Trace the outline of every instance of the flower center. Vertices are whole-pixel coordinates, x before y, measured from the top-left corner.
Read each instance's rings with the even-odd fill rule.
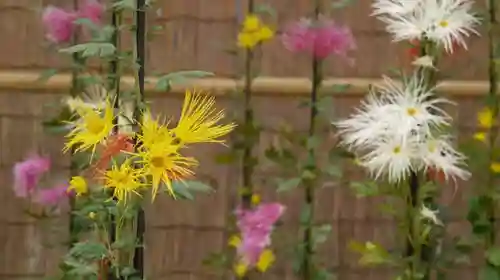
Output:
[[[399,146],[397,146],[393,148],[393,153],[395,154],[399,154],[401,151],[401,147]]]
[[[406,111],[408,115],[413,117],[413,116],[417,114],[417,109],[412,107],[408,107]]]
[[[101,133],[104,129],[105,128],[104,124],[101,120],[97,119],[91,119],[87,121],[85,126],[88,131],[93,134],[97,134]]]
[[[128,183],[128,180],[129,178],[128,174],[120,173],[118,175],[117,173],[116,179],[115,177],[117,183],[120,184],[124,184]]]
[[[163,168],[165,164],[164,158],[163,157],[155,156],[157,157],[152,157],[151,160],[151,165],[156,168]]]
[[[445,20],[443,20],[439,22],[439,26],[443,28],[445,28],[449,26],[449,22]]]

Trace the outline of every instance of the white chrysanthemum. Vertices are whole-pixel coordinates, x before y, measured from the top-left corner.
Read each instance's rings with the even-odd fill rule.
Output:
[[[454,178],[467,179],[469,172],[463,169],[465,157],[453,149],[446,136],[432,137],[437,133],[443,133],[440,128],[448,126],[451,119],[439,105],[445,103],[452,103],[446,99],[434,97],[432,91],[427,89],[417,74],[400,84],[384,76],[384,83],[371,92],[354,114],[347,119],[334,123],[338,127],[341,138],[341,144],[356,154],[360,165],[365,167],[376,179],[383,175],[391,182],[398,182],[404,178],[412,171],[438,170],[444,173],[445,179]]]
[[[423,80],[415,75],[403,84],[398,84],[388,77],[384,77],[384,84],[377,87],[382,97],[390,103],[392,112],[384,116],[384,120],[395,133],[403,137],[417,130],[428,135],[432,129],[436,129],[442,126],[448,126],[450,118],[448,114],[438,106],[451,102],[443,98],[434,98],[433,89],[428,90]]]
[[[402,14],[379,13],[378,18],[387,24],[386,30],[392,34],[394,41],[413,40],[419,40],[426,38],[442,46],[447,51],[451,53],[453,44],[456,43],[466,48],[465,38],[473,33],[478,34],[475,28],[479,24],[479,20],[476,15],[472,13],[473,0],[421,0],[421,4],[415,6],[412,12]]]
[[[466,157],[462,154],[454,149],[450,143],[448,137],[441,136],[437,138],[430,138],[422,142],[419,154],[421,158],[423,168],[437,170],[443,173],[445,180],[454,179],[458,178],[464,180],[468,179],[471,175],[470,172],[464,169]]]
[[[389,78],[384,76],[384,83],[378,86],[371,92],[366,100],[362,102],[361,108],[357,109],[355,114],[348,119],[335,123],[342,136],[342,140],[341,144],[351,149],[365,148],[378,139],[382,137],[396,137],[401,138],[403,142],[410,136],[429,134],[431,130],[448,125],[449,117],[438,105],[449,101],[439,98],[430,98],[432,95],[432,91],[427,90],[419,78],[415,76],[403,84],[398,84]]]
[[[372,15],[376,16],[385,14],[390,15],[403,15],[414,11],[418,5],[423,1],[421,0],[375,0],[372,5],[373,11]]]
[[[359,158],[360,165],[368,169],[371,175],[376,179],[384,175],[386,176],[389,182],[397,183],[406,177],[413,169],[413,161],[418,151],[414,141],[404,141],[400,138],[388,138],[386,139],[382,139],[372,144],[373,149],[365,155]]]

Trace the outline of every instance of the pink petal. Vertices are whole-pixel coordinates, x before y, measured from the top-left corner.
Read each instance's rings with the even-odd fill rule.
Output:
[[[73,22],[76,18],[75,13],[67,11],[63,9],[52,6],[49,6],[45,8],[42,18],[42,21],[45,27],[47,34],[47,38],[55,43],[62,43],[70,41],[72,37],[74,30],[74,26]]]
[[[35,197],[35,201],[40,204],[47,206],[56,206],[66,199],[68,196],[67,190],[68,186],[66,185],[61,185],[48,189],[40,189],[37,193]]]
[[[27,197],[34,191],[37,186],[42,175],[47,172],[50,168],[50,160],[47,158],[43,158],[35,155],[22,162],[16,163],[13,168],[14,178],[14,189],[16,196],[21,197]]]
[[[95,24],[101,24],[103,16],[105,11],[105,7],[103,4],[96,0],[86,0],[78,12],[78,16],[82,18],[86,18],[90,20]]]

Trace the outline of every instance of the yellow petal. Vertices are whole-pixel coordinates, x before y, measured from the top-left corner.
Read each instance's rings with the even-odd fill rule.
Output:
[[[480,133],[475,133],[473,137],[474,139],[479,141],[481,142],[485,142],[486,138],[486,133],[482,132],[478,132]]]
[[[261,197],[257,194],[253,194],[251,198],[251,204],[255,206],[259,204],[260,204],[261,200]]]
[[[274,32],[268,26],[264,26],[259,30],[258,34],[260,41],[265,41],[270,39],[274,36]]]
[[[241,278],[242,277],[246,274],[248,268],[246,264],[242,262],[238,262],[234,267],[234,271],[237,276]]]
[[[246,16],[246,17],[243,24],[243,30],[246,32],[254,32],[258,30],[261,24],[261,22],[259,18],[255,15],[250,14]]]
[[[500,162],[492,162],[490,166],[491,171],[495,173],[500,173]]]
[[[477,117],[480,127],[485,128],[491,128],[493,123],[493,113],[490,108],[484,108],[479,112]]]
[[[238,235],[234,235],[232,236],[231,236],[228,242],[229,246],[236,247],[238,247],[241,243],[241,239]]]
[[[254,34],[248,33],[241,33],[239,34],[238,35],[238,46],[244,48],[250,48],[250,49],[256,46],[259,40],[258,39]]]
[[[269,249],[267,249],[262,252],[256,265],[256,267],[260,272],[264,272],[267,271],[269,267],[273,264],[276,258],[275,257],[274,252]]]

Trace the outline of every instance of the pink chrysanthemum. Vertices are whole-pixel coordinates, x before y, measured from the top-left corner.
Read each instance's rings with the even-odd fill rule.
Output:
[[[247,210],[239,209],[235,212],[238,220],[238,227],[241,233],[241,243],[238,247],[238,253],[247,265],[252,266],[258,261],[260,256],[266,247],[271,244],[270,236],[273,230],[273,226],[281,216],[284,211],[285,207],[278,203],[271,203],[267,204],[262,204],[253,210]]]
[[[46,35],[49,40],[55,43],[63,43],[68,42],[71,40],[75,27],[73,22],[78,16],[73,12],[67,11],[63,9],[52,6],[48,6],[44,11],[42,18],[42,21],[46,29],[47,35]]]
[[[50,161],[48,158],[44,158],[37,156],[32,156],[26,160],[15,164],[13,169],[14,177],[14,189],[16,196],[21,197],[26,197],[32,194],[36,188],[43,174],[47,172],[50,168]]]
[[[81,7],[78,12],[78,16],[81,18],[85,18],[90,20],[91,21],[95,24],[101,24],[103,15],[104,15],[105,10],[105,6],[103,4],[96,0],[86,0]]]
[[[35,197],[35,201],[40,204],[47,206],[56,206],[65,201],[71,194],[67,192],[68,186],[64,184],[65,185],[59,185],[52,188],[38,190]]]
[[[343,58],[348,58],[348,52],[357,48],[352,33],[348,27],[336,25],[333,21],[321,16],[317,23],[307,19],[303,19],[295,23],[290,24],[283,33],[282,38],[282,42],[287,49],[293,52],[305,52],[310,54],[319,59],[323,59],[332,54],[338,55]]]

